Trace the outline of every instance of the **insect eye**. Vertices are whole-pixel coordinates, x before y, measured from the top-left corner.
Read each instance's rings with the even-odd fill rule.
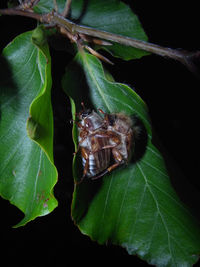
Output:
[[[87,117],[91,114],[91,110],[88,109],[81,112],[81,118],[83,119]]]

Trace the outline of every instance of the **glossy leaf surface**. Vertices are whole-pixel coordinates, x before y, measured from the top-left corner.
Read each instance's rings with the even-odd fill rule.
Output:
[[[23,219],[17,226],[23,225],[35,218],[49,213],[57,206],[57,202],[53,195],[52,191],[57,179],[57,171],[53,163],[53,122],[51,102],[51,60],[47,44],[41,35],[43,31],[39,28],[34,31],[25,33],[19,36],[15,39],[5,48],[1,57],[0,77],[0,137],[1,141],[0,158],[0,193],[2,197],[8,200],[22,211],[26,215]]]
[[[138,18],[128,6],[122,2],[117,0],[91,0],[87,1],[81,0],[72,1],[71,14],[71,19],[77,23],[95,28],[101,30],[126,36],[135,38],[140,40],[147,41],[147,37],[138,19]],[[102,47],[113,55],[121,58],[125,60],[128,60],[141,57],[148,54],[147,52],[137,49],[117,44],[114,44],[110,46]],[[53,1],[49,0],[41,0],[35,9],[38,12],[50,12],[53,8]],[[60,13],[64,8],[65,0],[57,0],[58,9]]]
[[[73,116],[75,111],[79,113],[81,100],[85,102],[86,107],[97,109],[100,108],[104,111],[109,113],[118,112],[124,112],[129,115],[137,115],[146,130],[146,138],[142,140],[137,152],[138,154],[136,160],[123,168],[118,169],[96,181],[86,180],[80,184],[76,185],[73,197],[72,210],[72,215],[75,222],[83,233],[89,235],[92,239],[97,241],[101,244],[109,242],[120,245],[125,248],[129,254],[136,254],[141,258],[152,264],[159,266],[190,266],[197,261],[200,248],[200,233],[195,221],[188,210],[181,202],[172,187],[162,156],[156,147],[151,143],[152,135],[150,122],[146,105],[138,95],[128,86],[108,80],[105,75],[101,63],[94,56],[84,53],[78,55],[74,61],[68,66],[63,82],[63,86],[68,95],[72,98]],[[83,174],[80,165],[80,157],[77,155],[74,160],[73,168],[75,181],[79,180]],[[75,125],[74,127],[73,134],[76,147],[77,147],[77,130]],[[82,72],[80,66],[85,70]]]

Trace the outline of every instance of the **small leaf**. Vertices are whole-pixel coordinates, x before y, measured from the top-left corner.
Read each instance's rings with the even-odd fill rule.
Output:
[[[39,216],[47,214],[57,206],[57,202],[53,195],[52,191],[57,179],[57,171],[53,163],[53,120],[51,102],[51,60],[47,43],[39,41],[37,47],[32,41],[35,31],[22,34],[13,40],[4,50],[1,59],[0,99],[1,103],[0,107],[1,111],[0,126],[1,145],[0,156],[0,193],[3,198],[7,199],[25,213],[23,220],[16,226],[23,225]]]
[[[48,13],[52,11],[53,9],[54,11],[56,7],[54,5],[54,1],[50,0],[40,0],[38,4],[35,6],[34,7],[34,11],[38,13]],[[56,3],[58,8],[58,12],[61,13],[62,13],[62,10],[63,12],[65,6],[66,0],[56,0]]]
[[[152,264],[159,266],[192,266],[198,259],[198,254],[200,250],[200,233],[199,228],[189,211],[181,202],[172,187],[162,156],[156,147],[151,143],[152,135],[150,122],[146,105],[138,95],[129,87],[123,84],[112,82],[106,79],[102,66],[99,60],[91,55],[83,53],[78,55],[72,63],[68,66],[63,81],[63,86],[68,95],[72,98],[73,116],[75,116],[75,104],[78,113],[81,101],[84,101],[86,107],[97,109],[100,108],[106,112],[110,113],[117,112],[124,112],[129,115],[136,115],[140,119],[146,130],[147,140],[142,140],[140,150],[140,154],[135,162],[131,162],[123,168],[118,169],[100,179],[95,181],[87,180],[76,186],[73,196],[72,209],[72,216],[82,233],[86,234],[101,244],[109,242],[122,246],[132,255],[136,254],[141,258]],[[79,161],[80,157],[76,156],[73,163],[74,179],[78,180],[82,177],[82,172]],[[74,143],[77,147],[77,130],[75,124],[73,132]],[[82,65],[84,73],[80,70]]]
[[[140,23],[138,18],[128,6],[121,1],[117,0],[91,0],[85,1],[81,0],[72,1],[71,12],[71,19],[79,24],[89,26],[101,30],[121,35],[135,38],[140,40],[147,41],[147,37]],[[109,52],[114,56],[119,57],[125,60],[135,59],[150,54],[146,52],[132,47],[124,46],[116,43],[110,46],[101,46],[99,47],[105,49]],[[53,0],[41,0],[35,9],[36,12],[50,12],[53,8]],[[57,0],[58,9],[60,13],[64,8],[65,0]]]

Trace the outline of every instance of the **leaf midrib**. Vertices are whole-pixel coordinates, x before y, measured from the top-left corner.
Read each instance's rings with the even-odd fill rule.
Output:
[[[83,55],[83,59],[84,59],[87,66],[87,70],[88,70],[93,81],[95,83],[99,93],[104,101],[105,105],[110,112],[111,112],[111,111],[109,107],[109,105],[106,100],[105,96],[100,87],[96,79],[95,80],[95,75],[93,73],[92,68],[91,68],[89,63],[88,62],[87,57],[84,53]]]
[[[147,178],[142,169],[139,163],[137,163],[139,169],[143,177],[148,189],[150,193],[151,194],[156,206],[158,213],[159,214],[162,221],[167,234],[168,240],[168,246],[170,253],[170,254],[172,257],[173,262],[175,263],[174,256],[172,252],[171,243],[170,238],[171,236],[168,229],[167,224],[164,219],[163,216],[162,212],[160,210],[158,202],[153,192],[152,191],[150,186],[147,180]]]

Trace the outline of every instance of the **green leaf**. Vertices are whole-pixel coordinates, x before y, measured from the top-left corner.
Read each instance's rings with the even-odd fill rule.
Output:
[[[72,1],[71,14],[71,18],[79,24],[89,26],[101,30],[126,36],[145,41],[147,41],[147,37],[140,23],[138,18],[128,6],[122,2],[118,0],[90,0],[86,1],[82,0]],[[109,52],[114,56],[119,57],[125,60],[140,58],[145,55],[150,54],[144,51],[134,48],[121,45],[115,43],[114,45],[99,47],[105,49]],[[41,0],[35,9],[38,12],[50,12],[53,8],[53,1]],[[61,0],[57,2],[59,12],[62,12],[63,8],[64,8],[65,0]]]
[[[159,266],[192,266],[198,259],[198,254],[200,250],[200,232],[195,220],[192,216],[187,208],[182,204],[171,185],[162,155],[152,143],[152,135],[150,122],[146,105],[138,95],[131,88],[126,85],[110,81],[106,77],[100,61],[92,55],[86,54],[79,54],[66,70],[66,73],[63,80],[63,87],[66,92],[71,98],[74,118],[75,108],[77,113],[80,109],[80,104],[82,100],[87,107],[96,109],[100,108],[104,111],[109,113],[118,112],[124,112],[129,115],[137,115],[142,122],[146,130],[147,136],[147,142],[143,148],[142,152],[135,162],[131,162],[123,168],[118,169],[100,179],[93,181],[85,179],[82,183],[75,186],[72,205],[72,215],[73,219],[83,233],[90,236],[92,240],[96,240],[98,243],[103,244],[109,242],[122,246],[132,255],[136,254],[141,258],[152,264]],[[73,163],[74,179],[79,180],[82,175],[80,164],[80,157],[76,156]],[[77,145],[77,130],[75,125],[73,131],[73,136],[76,147]],[[80,69],[82,65],[84,72]]]
[[[48,13],[55,9],[54,2],[53,0],[40,0],[38,4],[35,6],[34,7],[34,11],[38,13]],[[61,13],[62,13],[62,10],[63,12],[65,6],[66,0],[56,0],[56,3],[58,8],[58,12]]]
[[[2,197],[8,200],[24,212],[25,216],[17,226],[23,225],[39,216],[45,215],[49,213],[57,206],[57,202],[53,195],[52,191],[57,179],[57,171],[53,162],[53,120],[51,102],[51,60],[47,43],[42,40],[40,33],[38,38],[38,30],[41,34],[41,28],[22,34],[16,38],[4,49],[1,58],[0,77],[0,136],[1,140],[0,159],[0,193]]]

